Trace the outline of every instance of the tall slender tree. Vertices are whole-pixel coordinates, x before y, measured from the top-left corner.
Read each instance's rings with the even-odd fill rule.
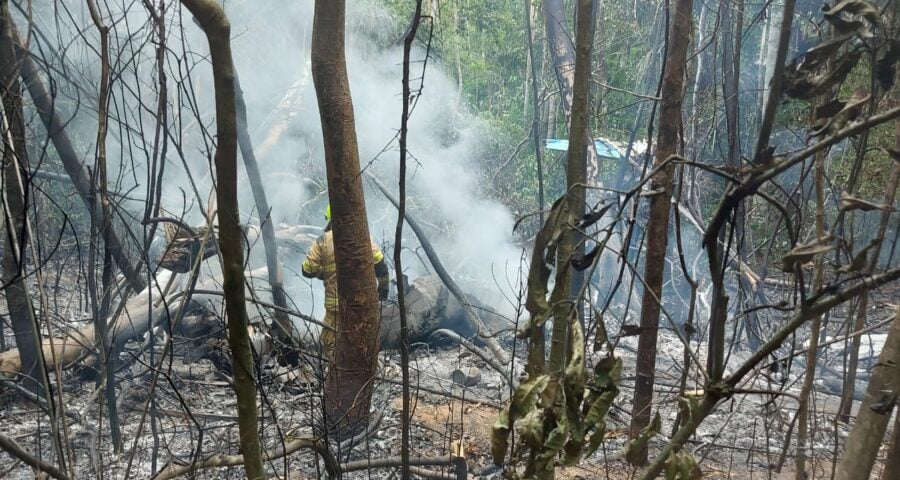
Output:
[[[27,204],[24,180],[28,178],[24,117],[21,99],[21,85],[18,79],[18,70],[13,51],[13,41],[10,28],[11,22],[7,1],[1,1],[0,6],[0,94],[2,101],[0,112],[0,144],[2,148],[3,176],[2,209],[5,228],[3,256],[2,284],[5,288],[3,292],[20,355],[23,384],[30,392],[44,396],[42,366],[43,362],[40,353],[38,329],[25,279],[25,248],[27,244]]]
[[[673,182],[674,166],[670,164],[657,172],[651,183],[651,190],[655,192],[650,201],[646,236],[647,242],[644,270],[644,291],[641,305],[640,334],[638,342],[635,389],[630,430],[631,439],[637,438],[650,423],[656,360],[657,332],[660,314],[666,252],[668,244],[668,229]],[[668,37],[667,59],[662,81],[660,114],[657,145],[654,164],[659,166],[678,151],[678,134],[682,121],[681,112],[687,52],[692,30],[692,0],[675,0]],[[636,456],[639,463],[647,463],[647,453],[645,449]]]
[[[354,117],[345,57],[345,0],[316,0],[312,36],[311,65],[323,135],[328,190],[331,207],[339,304],[339,314],[333,364],[327,374],[325,389],[326,418],[337,430],[339,436],[363,426],[368,416],[379,346],[378,339],[380,312],[360,169]]]
[[[248,319],[245,300],[244,258],[237,195],[237,127],[235,89],[235,77],[230,42],[230,24],[222,7],[214,0],[181,0],[194,16],[206,35],[209,43],[215,93],[217,138],[215,165],[217,186],[216,191],[219,226],[219,240],[224,278],[223,287],[228,325],[228,339],[232,357],[241,449],[248,480],[266,479],[259,438],[253,356],[248,331]]]

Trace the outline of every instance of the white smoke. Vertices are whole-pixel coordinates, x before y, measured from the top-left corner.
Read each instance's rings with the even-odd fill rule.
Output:
[[[506,207],[482,194],[480,181],[482,144],[491,137],[490,127],[460,105],[459,87],[444,72],[436,59],[428,58],[422,89],[410,121],[408,190],[410,210],[423,222],[442,261],[464,288],[484,298],[503,313],[511,310],[502,297],[485,294],[509,290],[520,264],[521,250],[514,245],[512,215]],[[306,0],[293,2],[231,1],[223,3],[231,23],[233,57],[247,107],[249,130],[255,144],[274,221],[280,223],[322,225],[321,214],[326,203],[322,135],[309,63],[314,2]],[[167,3],[167,72],[170,134],[162,199],[165,210],[195,225],[200,224],[212,192],[211,143],[215,134],[214,93],[206,38],[187,10]],[[399,153],[395,137],[400,126],[402,50],[399,41],[408,20],[395,18],[375,0],[350,1],[347,10],[347,57],[361,164],[396,191]],[[111,32],[111,53],[115,75],[110,109],[116,124],[128,124],[130,129],[111,127],[109,139],[111,186],[137,200],[122,205],[140,219],[148,187],[147,174],[153,143],[157,89],[155,32],[146,10],[137,3],[129,7],[103,6]],[[89,46],[98,39],[83,5],[72,5],[68,22],[61,27],[36,15],[34,24],[49,34],[44,41],[55,69],[64,66],[71,75],[59,81],[60,109],[75,117],[70,127],[81,138],[89,139],[96,126],[96,95],[83,80],[99,78],[98,52]],[[294,301],[305,312],[322,313],[320,282],[309,282],[298,275],[302,255],[284,256],[285,278]],[[392,246],[397,212],[377,190],[366,184],[367,206],[372,235],[384,247]],[[417,252],[418,242],[407,226],[404,239],[406,275],[413,279],[431,269]],[[243,218],[257,224],[259,219],[247,181],[238,185]],[[412,77],[421,77],[425,53],[419,44],[413,54]],[[285,112],[290,116],[286,131],[273,142],[267,142],[273,127],[283,122]],[[250,268],[261,266],[262,244],[254,244]],[[94,147],[81,146],[89,165]],[[79,88],[82,102],[67,101]],[[427,38],[428,26],[423,23],[419,38]],[[293,102],[284,110],[285,98]]]

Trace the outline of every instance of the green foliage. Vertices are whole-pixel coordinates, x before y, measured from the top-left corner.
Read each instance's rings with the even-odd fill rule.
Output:
[[[574,313],[568,317],[569,343],[564,371],[549,374],[537,373],[517,387],[508,406],[504,408],[493,427],[492,444],[493,461],[497,464],[503,464],[509,450],[509,437],[514,426],[523,444],[531,450],[524,475],[542,478],[551,477],[556,464],[571,465],[578,463],[584,456],[593,454],[599,447],[606,433],[606,416],[618,391],[617,386],[621,377],[622,361],[610,355],[598,362],[589,381],[585,369],[585,340],[581,325]],[[535,328],[541,328],[552,311],[552,306],[547,300],[550,270],[559,242],[572,227],[567,197],[562,197],[555,201],[547,221],[538,233],[530,267],[526,305],[532,317],[519,336],[531,336]],[[569,263],[557,266],[557,274],[567,275],[570,267]],[[543,366],[531,364],[529,372],[539,372]],[[551,297],[559,293],[561,286],[557,284]]]
[[[650,439],[661,431],[661,418],[657,410],[651,423],[641,431],[638,437],[632,440],[626,445],[625,452],[625,460],[634,465],[639,465],[642,457],[641,452],[646,450]]]

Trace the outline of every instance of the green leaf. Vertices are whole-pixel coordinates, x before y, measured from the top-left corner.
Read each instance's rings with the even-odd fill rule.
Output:
[[[491,448],[494,465],[503,465],[505,462],[505,457],[508,450],[508,439],[510,430],[509,411],[508,407],[504,407],[501,411],[492,428]]]
[[[524,443],[531,447],[539,447],[543,444],[544,431],[543,422],[544,424],[543,411],[539,409],[533,409],[526,414],[522,419],[516,422],[516,429]]]
[[[666,480],[698,480],[702,479],[702,473],[696,460],[688,451],[681,450],[672,453],[666,461],[665,466],[665,476]]]
[[[633,439],[626,445],[625,452],[625,459],[633,465],[638,466],[641,462],[642,453],[646,450],[649,440],[659,432],[661,428],[661,419],[659,413],[657,412],[650,424],[641,431],[637,438]]]
[[[606,356],[597,363],[594,368],[594,377],[592,382],[593,388],[602,389],[617,386],[621,378],[622,362],[620,358],[611,356]]]
[[[509,406],[509,420],[513,422],[535,408],[535,406],[542,392],[547,389],[551,377],[545,374],[539,375],[520,384],[514,393]]]

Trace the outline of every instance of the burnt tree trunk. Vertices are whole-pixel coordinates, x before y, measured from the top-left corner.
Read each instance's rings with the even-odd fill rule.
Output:
[[[2,98],[2,109],[0,117],[0,143],[3,147],[3,218],[5,227],[2,279],[3,291],[22,364],[20,372],[25,388],[36,395],[45,396],[45,370],[43,366],[43,358],[39,353],[39,332],[24,276],[25,270],[25,253],[27,242],[27,203],[25,182],[28,174],[24,119],[21,98],[21,88],[18,77],[10,28],[11,22],[7,2],[3,0],[0,4],[0,94]]]
[[[651,190],[659,192],[651,197],[646,237],[647,241],[644,275],[645,284],[641,307],[640,333],[637,356],[635,390],[630,431],[631,438],[637,438],[642,430],[649,425],[652,399],[656,358],[657,332],[668,239],[668,230],[673,182],[674,166],[669,165],[658,172],[651,182]],[[663,75],[657,147],[654,163],[658,166],[677,151],[679,129],[681,124],[681,111],[687,51],[692,29],[692,0],[677,0],[674,5],[668,43],[666,67]],[[647,452],[645,448],[638,456],[639,463],[647,463]]]
[[[238,78],[235,73],[235,87],[238,142],[252,192],[260,220],[260,227],[267,264],[267,272],[272,295],[272,302],[277,308],[272,311],[275,326],[282,342],[291,346],[294,330],[293,325],[284,310],[288,309],[287,296],[284,288],[283,275],[279,258],[271,212],[263,184],[258,163],[248,129],[246,107]]]
[[[900,389],[900,369],[898,363],[900,356],[900,309],[898,309],[871,378],[855,424],[846,443],[846,446],[837,468],[836,480],[865,479],[869,478],[885,433],[896,399],[891,397]]]
[[[338,437],[365,426],[368,416],[379,347],[377,339],[380,313],[359,161],[353,109],[345,58],[345,0],[316,0],[312,36],[311,65],[323,135],[327,180],[332,216],[339,308],[333,366],[329,369],[325,383],[326,422],[338,427]]]
[[[217,142],[215,156],[215,165],[217,185],[216,192],[219,226],[219,245],[222,257],[223,283],[228,329],[228,340],[231,351],[239,424],[240,441],[247,477],[252,480],[266,478],[262,460],[258,429],[254,364],[248,330],[248,319],[245,298],[242,235],[237,198],[237,145],[235,79],[230,43],[230,24],[221,6],[214,0],[181,0],[198,21],[208,39],[213,73],[216,107]]]

